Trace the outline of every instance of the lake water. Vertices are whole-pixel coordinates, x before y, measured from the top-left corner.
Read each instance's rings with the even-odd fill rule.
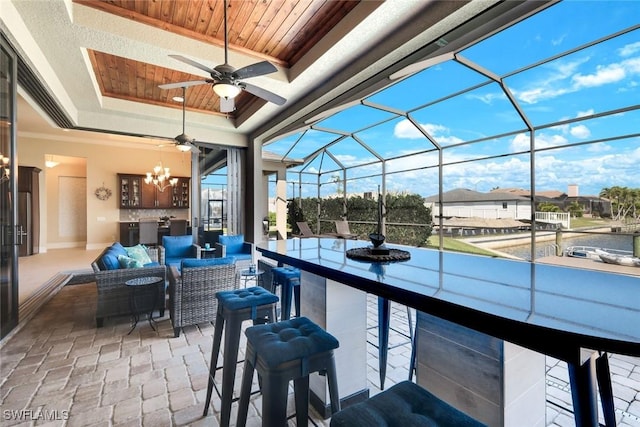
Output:
[[[588,246],[629,251],[633,251],[633,240],[632,236],[626,235],[590,235],[586,236],[578,237],[567,239],[566,237],[562,242],[562,248],[563,250],[570,246]],[[522,246],[514,246],[496,249],[502,252],[527,260],[531,260],[530,245],[524,245]],[[555,242],[537,242],[536,249],[536,258],[545,257],[545,248]],[[547,256],[549,253],[547,248],[547,250]]]

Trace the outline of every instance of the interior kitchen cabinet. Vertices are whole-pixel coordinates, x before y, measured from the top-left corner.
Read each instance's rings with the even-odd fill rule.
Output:
[[[168,186],[162,191],[152,184],[144,183],[144,175],[118,174],[121,197],[120,202],[120,208],[129,209],[133,208],[146,209],[164,209],[189,208],[189,190],[190,178],[184,177],[175,177],[179,180],[175,186]]]
[[[141,192],[142,176],[126,174],[118,174],[119,184],[119,200],[120,208],[130,209],[131,208],[141,208]]]
[[[189,208],[189,190],[190,178],[179,177],[178,182],[172,190],[172,208]]]

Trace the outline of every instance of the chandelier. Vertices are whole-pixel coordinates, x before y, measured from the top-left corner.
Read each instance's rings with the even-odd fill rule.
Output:
[[[161,161],[154,167],[152,172],[147,172],[144,181],[146,184],[155,185],[160,192],[164,192],[165,189],[169,187],[177,185],[178,179],[176,178],[171,178],[170,169],[171,168],[165,167],[164,168]]]

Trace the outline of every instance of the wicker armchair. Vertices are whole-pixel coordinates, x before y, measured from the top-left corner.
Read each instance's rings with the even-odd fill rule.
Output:
[[[217,311],[217,300],[215,296],[217,291],[239,289],[239,277],[236,273],[236,268],[231,259],[231,263],[214,265],[208,265],[200,267],[189,267],[183,262],[180,274],[175,266],[169,268],[169,304],[170,316],[174,331],[174,336],[179,337],[181,327],[192,325],[204,322],[215,322]],[[208,261],[213,262],[221,259],[213,259],[209,260],[196,260],[204,262]]]
[[[126,315],[130,315],[130,306],[129,302],[130,292],[125,283],[127,281],[133,278],[155,276],[160,277],[164,280],[158,286],[158,299],[157,308],[161,317],[164,316],[166,293],[166,267],[163,265],[137,268],[133,268],[97,271],[97,267],[93,265],[97,287],[97,299],[96,322],[97,327],[102,327],[106,317]],[[157,249],[148,249],[149,257],[154,261],[159,262]],[[139,307],[140,311],[146,311],[152,307]]]

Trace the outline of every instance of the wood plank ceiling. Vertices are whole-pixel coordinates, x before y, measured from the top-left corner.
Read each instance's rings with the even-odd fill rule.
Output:
[[[360,1],[339,0],[229,0],[227,9],[229,50],[254,57],[256,62],[266,60],[279,67],[288,68],[294,65],[357,5]],[[72,0],[78,3],[180,35],[217,46],[224,47],[224,4],[222,0],[160,0],[140,1],[118,0]],[[90,49],[89,56],[102,96],[175,108],[182,106],[171,99],[182,94],[182,89],[160,90],[157,85],[203,79],[204,71],[193,70],[202,74],[190,74]],[[186,92],[185,109],[233,117],[252,107],[253,102],[266,102],[244,91],[235,99],[236,111],[226,114],[220,113],[220,100],[209,84],[188,87]],[[212,68],[220,64],[203,64]],[[264,88],[277,93],[277,88]]]

